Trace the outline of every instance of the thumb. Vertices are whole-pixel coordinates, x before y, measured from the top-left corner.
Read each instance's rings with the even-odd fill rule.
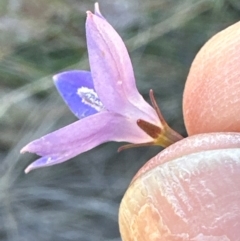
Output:
[[[240,132],[240,82],[240,64],[238,60],[240,55],[240,23],[237,23],[216,35],[203,47],[196,57],[192,65],[185,88],[183,105],[184,117],[187,130],[191,136],[176,143],[166,149],[150,160],[142,167],[134,178],[123,198],[119,213],[119,221],[121,236],[124,241],[136,240],[141,241],[181,241],[240,241],[240,133],[233,133],[233,131]]]
[[[219,131],[231,131],[240,132],[240,47],[240,22],[237,23],[218,33],[207,42],[196,56],[192,64],[187,80],[184,91],[183,106],[184,122],[189,135],[200,133],[214,132]]]

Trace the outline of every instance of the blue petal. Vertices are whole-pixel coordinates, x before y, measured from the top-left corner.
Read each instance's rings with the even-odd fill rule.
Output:
[[[73,70],[64,72],[58,74],[53,77],[55,84],[60,94],[74,115],[80,119],[94,114],[102,110],[103,106],[96,93],[94,87],[92,78],[90,72],[84,71]]]

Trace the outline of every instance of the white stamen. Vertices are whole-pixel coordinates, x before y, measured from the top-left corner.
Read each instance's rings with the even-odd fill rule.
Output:
[[[82,87],[77,90],[77,94],[79,95],[82,100],[83,103],[90,106],[96,110],[99,111],[101,111],[104,107],[102,103],[98,97],[96,92],[92,89],[90,89],[86,87]]]

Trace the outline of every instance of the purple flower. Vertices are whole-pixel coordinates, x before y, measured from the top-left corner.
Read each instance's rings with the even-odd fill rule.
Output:
[[[30,143],[23,148],[21,152],[31,152],[41,156],[40,158],[28,166],[25,171],[26,173],[37,168],[54,165],[66,161],[107,141],[128,142],[132,144],[121,147],[120,150],[131,147],[147,145],[161,145],[165,147],[182,138],[167,125],[162,116],[156,104],[152,91],[150,91],[150,95],[153,107],[146,102],[137,90],[131,62],[126,48],[121,38],[113,28],[100,13],[98,4],[95,4],[95,13],[87,12],[86,29],[87,45],[91,72],[75,70],[65,72],[58,74],[53,77],[56,87],[66,103],[74,114],[80,119],[74,123],[42,137]]]

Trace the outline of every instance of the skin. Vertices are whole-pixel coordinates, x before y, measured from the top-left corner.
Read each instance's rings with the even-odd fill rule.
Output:
[[[185,123],[189,136],[167,148],[149,161],[142,167],[133,179],[121,203],[119,214],[119,220],[121,236],[124,241],[153,241],[180,241],[185,240],[200,241],[240,241],[240,122],[240,26],[240,21],[217,34],[207,42],[199,52],[193,62],[186,83],[183,100],[183,110]]]
[[[231,131],[240,132],[240,115],[236,114],[240,112],[240,40],[240,21],[212,37],[204,46],[197,55],[191,67],[184,90],[183,105],[184,121],[189,135],[192,135],[200,133]]]

